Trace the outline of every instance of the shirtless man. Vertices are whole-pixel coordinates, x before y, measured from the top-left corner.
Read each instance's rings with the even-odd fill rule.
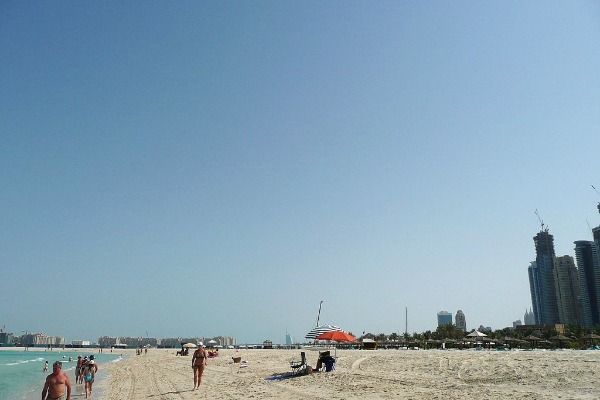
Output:
[[[82,359],[81,355],[79,355],[77,361],[76,369],[75,370],[76,384],[79,384],[80,382],[81,375],[81,371],[83,359]]]
[[[203,372],[206,365],[207,356],[202,342],[200,342],[196,351],[194,352],[192,360],[192,366],[194,373],[194,390],[200,387]]]
[[[42,391],[42,400],[70,400],[71,394],[71,384],[68,375],[62,371],[62,364],[59,360],[53,363],[53,373],[47,376],[44,387]]]

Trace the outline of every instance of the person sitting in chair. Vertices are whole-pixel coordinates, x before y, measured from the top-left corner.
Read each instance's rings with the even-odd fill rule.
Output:
[[[325,366],[325,372],[330,372],[334,369],[334,365],[336,361],[332,356],[331,356],[329,351],[324,351],[326,352],[319,353],[319,356],[315,370],[317,371],[321,371]]]

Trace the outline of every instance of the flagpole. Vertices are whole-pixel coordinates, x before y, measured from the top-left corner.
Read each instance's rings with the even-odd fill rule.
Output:
[[[321,300],[319,305],[319,309],[316,323],[315,327],[316,329],[319,325],[319,324],[321,309],[323,301]],[[312,344],[316,344],[317,341],[316,336]]]
[[[405,306],[405,335],[409,334],[408,333],[408,328],[407,330],[408,325],[407,318],[408,318],[407,313],[407,306]]]
[[[318,315],[316,323],[316,327],[320,326],[319,325],[320,316],[322,304],[323,302],[321,299],[319,307]]]

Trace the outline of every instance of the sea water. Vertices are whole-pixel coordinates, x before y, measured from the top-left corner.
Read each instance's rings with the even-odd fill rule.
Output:
[[[62,361],[62,370],[67,373],[71,381],[73,395],[76,391],[75,378],[75,369],[78,355],[85,356],[94,355],[95,360],[100,364],[100,370],[103,363],[120,361],[122,357],[116,353],[96,353],[94,349],[81,349],[77,351],[62,351],[55,349],[51,351],[30,350],[26,351],[0,350],[0,400],[21,400],[40,399],[46,376],[52,372],[52,364],[56,361]],[[48,361],[48,371],[43,372],[45,361]],[[70,357],[72,361],[68,362]]]

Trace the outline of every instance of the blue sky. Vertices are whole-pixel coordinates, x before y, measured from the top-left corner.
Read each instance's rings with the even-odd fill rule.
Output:
[[[539,229],[536,208],[554,236],[557,255],[573,254],[573,241],[592,238],[587,225],[600,226],[596,205],[600,198],[589,185],[600,187],[597,165],[600,136],[600,6],[594,2],[438,2],[269,2],[8,2],[0,4],[0,186],[0,304],[0,323],[12,332],[31,331],[95,341],[98,336],[234,336],[241,342],[283,341],[286,331],[299,340],[314,325],[320,301],[324,300],[321,320],[358,334],[404,332],[406,306],[409,332],[436,329],[436,312],[464,310],[468,328],[509,326],[531,306],[526,267],[535,257],[533,237]]]

